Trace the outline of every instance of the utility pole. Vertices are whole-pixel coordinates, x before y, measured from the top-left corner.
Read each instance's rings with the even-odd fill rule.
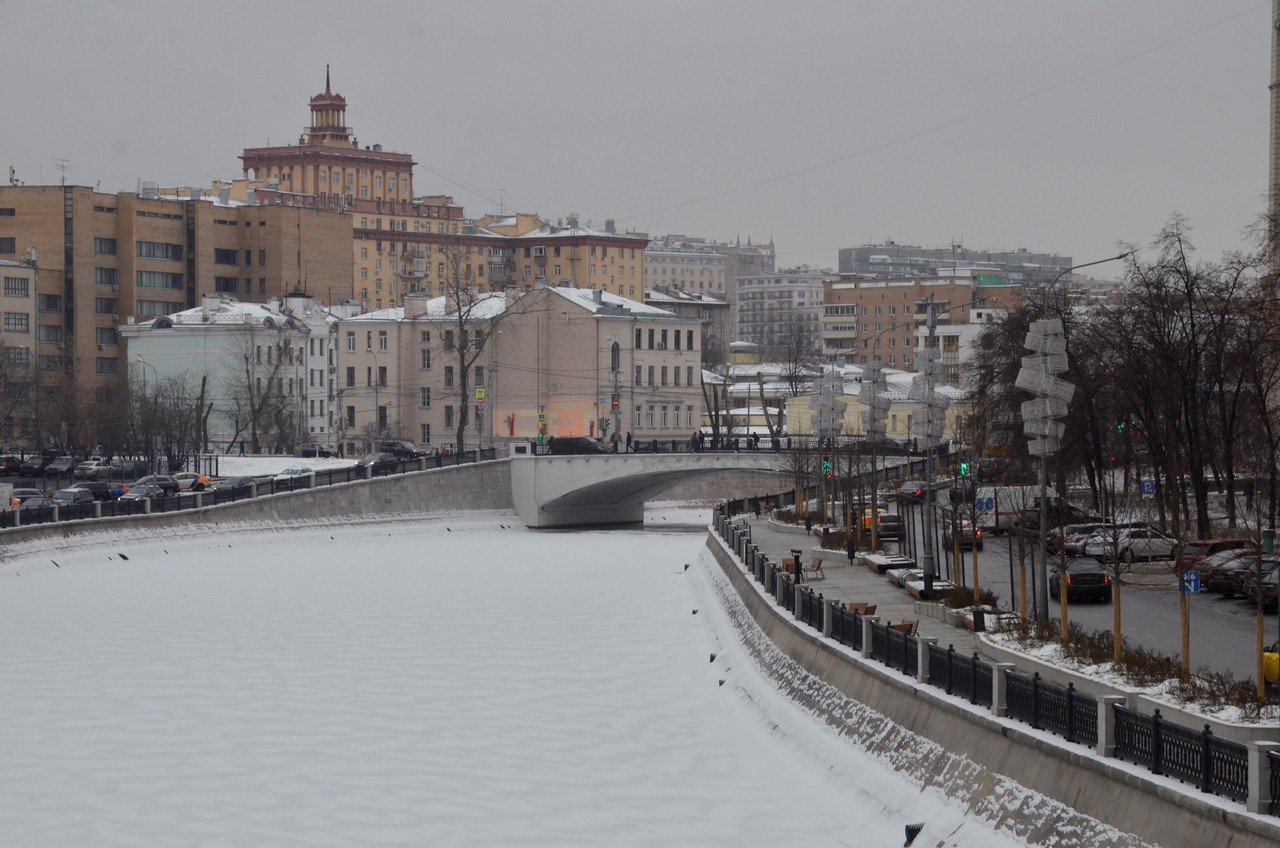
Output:
[[[926,414],[924,441],[926,448],[926,476],[923,568],[926,598],[933,597],[933,583],[937,576],[934,547],[934,508],[933,469],[935,448],[940,444],[945,427],[946,412],[950,403],[950,397],[936,393],[937,380],[942,368],[936,343],[937,315],[942,311],[931,295],[925,303],[927,332],[925,349],[917,359],[918,375],[913,379],[908,398],[922,404]]]

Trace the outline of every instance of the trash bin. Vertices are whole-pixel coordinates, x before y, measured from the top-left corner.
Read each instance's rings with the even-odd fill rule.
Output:
[[[973,631],[976,633],[985,631],[985,610],[976,607],[973,611]]]

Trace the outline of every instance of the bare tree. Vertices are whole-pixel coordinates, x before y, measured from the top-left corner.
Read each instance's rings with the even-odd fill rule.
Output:
[[[264,449],[275,454],[284,452],[297,436],[300,423],[301,406],[296,398],[288,396],[287,381],[291,381],[296,353],[285,328],[274,326],[247,325],[228,342],[223,357],[230,367],[222,385],[223,406],[219,411],[232,428],[232,442],[239,441],[247,434],[254,453]]]

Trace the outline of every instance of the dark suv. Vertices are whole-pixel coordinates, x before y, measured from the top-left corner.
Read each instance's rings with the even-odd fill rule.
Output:
[[[379,443],[378,452],[391,454],[398,459],[415,459],[427,456],[427,452],[421,450],[411,442],[400,440],[390,440]]]
[[[548,438],[546,453],[553,455],[583,455],[608,453],[609,449],[600,441],[594,438],[582,436],[559,436]]]

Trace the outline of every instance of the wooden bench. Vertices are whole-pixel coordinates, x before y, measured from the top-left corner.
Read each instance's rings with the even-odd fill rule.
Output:
[[[801,563],[802,569],[802,577],[814,580],[825,579],[825,573],[822,568],[822,558],[815,558],[808,562],[805,562],[802,557]],[[781,561],[783,571],[788,574],[795,574],[795,561],[793,557],[785,557]]]
[[[916,636],[918,629],[918,620],[904,620],[898,623],[889,625],[893,629],[903,633],[908,636]]]
[[[847,606],[848,610],[863,616],[870,616],[875,615],[877,607],[875,603],[859,602],[850,602]]]

